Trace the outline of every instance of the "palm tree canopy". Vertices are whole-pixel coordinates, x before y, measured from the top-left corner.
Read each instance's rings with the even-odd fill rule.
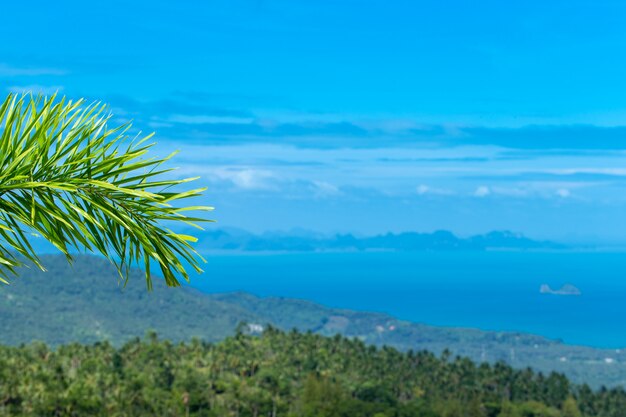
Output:
[[[150,265],[157,264],[168,286],[180,286],[180,277],[189,280],[187,266],[201,273],[200,264],[203,260],[190,244],[196,241],[194,237],[172,231],[168,226],[183,225],[199,228],[198,223],[210,220],[187,215],[189,211],[209,211],[211,207],[182,205],[181,200],[201,195],[203,188],[180,191],[176,187],[197,178],[175,179],[162,175],[172,170],[162,167],[174,154],[164,158],[149,157],[147,153],[154,144],[147,142],[151,136],[129,138],[130,123],[111,128],[109,124],[112,116],[102,103],[86,104],[83,100],[73,101],[63,98],[26,95],[9,95],[0,106],[0,267],[0,281],[7,283],[10,274],[27,260],[44,269],[29,240],[38,234],[54,245],[71,261],[71,253],[78,248],[102,254],[116,265],[121,278],[128,280],[130,267],[134,265],[144,266],[147,285],[151,289]]]

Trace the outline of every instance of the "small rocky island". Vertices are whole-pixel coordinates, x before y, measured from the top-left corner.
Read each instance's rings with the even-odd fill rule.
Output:
[[[543,294],[564,295],[579,296],[583,293],[576,287],[574,285],[568,284],[563,285],[560,289],[556,290],[551,289],[551,287],[547,284],[543,284],[540,288],[540,293]]]

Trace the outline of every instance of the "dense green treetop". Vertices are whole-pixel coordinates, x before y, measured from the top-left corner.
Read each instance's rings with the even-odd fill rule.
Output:
[[[189,343],[174,344],[168,341],[159,341],[154,333],[116,348],[106,342],[92,345],[69,344],[53,350],[41,343],[12,347],[0,347],[0,415],[41,416],[216,416],[388,417],[623,417],[626,409],[626,393],[621,389],[593,391],[586,386],[574,386],[561,373],[541,374],[528,369],[516,370],[502,363],[478,364],[464,357],[453,357],[446,351],[440,357],[424,351],[402,353],[392,348],[375,348],[358,340],[337,336],[330,338],[310,333],[284,332],[269,327],[260,337],[240,333],[214,345],[196,339]]]

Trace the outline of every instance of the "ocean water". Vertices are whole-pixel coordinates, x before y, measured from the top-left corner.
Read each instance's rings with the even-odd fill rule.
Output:
[[[626,253],[590,252],[495,252],[336,253],[209,255],[205,274],[193,280],[193,286],[204,292],[221,292],[243,290],[262,296],[278,296],[308,299],[330,306],[359,310],[385,312],[402,319],[434,325],[529,332],[570,343],[601,347],[626,348]],[[540,284],[549,284],[554,290],[565,284],[573,284],[583,292],[579,297],[539,294]]]

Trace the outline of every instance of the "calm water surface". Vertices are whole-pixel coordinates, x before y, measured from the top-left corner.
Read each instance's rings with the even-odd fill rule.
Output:
[[[515,330],[539,334],[570,343],[607,347],[626,347],[626,253],[534,252],[420,252],[416,253],[328,253],[240,255],[210,255],[204,276],[193,281],[196,288],[206,292],[220,292],[242,290],[263,296],[279,296],[309,299],[326,305],[351,309],[386,312],[399,318],[436,325],[471,327],[496,330]],[[582,292],[581,296],[540,295],[539,288],[544,282],[555,288],[567,283],[577,286]]]

